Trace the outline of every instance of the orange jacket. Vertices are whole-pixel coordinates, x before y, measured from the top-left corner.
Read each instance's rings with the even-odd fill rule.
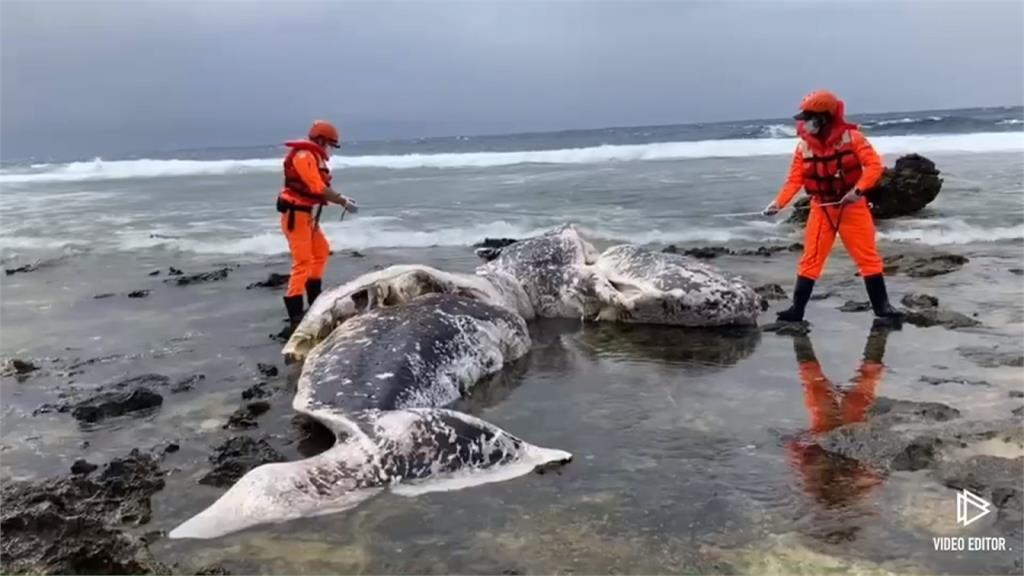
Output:
[[[861,171],[860,178],[854,183],[853,187],[863,192],[875,186],[884,172],[884,166],[880,157],[862,133],[858,130],[856,125],[846,122],[844,115],[844,106],[841,100],[829,135],[823,140],[806,133],[803,122],[799,122],[797,127],[801,140],[794,153],[787,178],[775,199],[775,204],[780,208],[786,207],[805,184],[805,150],[809,150],[815,156],[832,156],[838,148],[847,146],[851,149],[860,165]],[[849,143],[843,143],[844,135],[848,135]]]
[[[326,156],[317,145],[306,141],[290,141],[285,144],[291,149],[284,162],[285,184],[281,191],[281,198],[289,202],[301,206],[312,206],[325,203],[322,197],[324,189],[330,185],[330,176]]]

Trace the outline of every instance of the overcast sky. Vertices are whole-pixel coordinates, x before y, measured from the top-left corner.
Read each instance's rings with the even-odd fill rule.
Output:
[[[267,144],[302,134],[313,117],[333,119],[350,139],[489,133],[789,116],[801,96],[814,87],[831,87],[846,99],[849,112],[868,112],[1020,104],[1024,96],[1024,1],[804,2],[529,2],[517,1],[411,2],[137,1],[131,2],[3,0],[0,6],[0,152],[4,158],[119,154],[186,147]]]

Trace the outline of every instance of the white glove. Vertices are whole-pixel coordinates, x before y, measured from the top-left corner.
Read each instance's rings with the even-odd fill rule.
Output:
[[[840,202],[843,206],[847,205],[852,204],[860,200],[862,197],[860,193],[856,188],[844,195]]]
[[[345,202],[344,209],[349,212],[354,214],[358,212],[359,208],[353,199],[344,196]]]
[[[765,216],[772,216],[776,214],[781,210],[779,206],[773,201],[762,210],[761,214]]]

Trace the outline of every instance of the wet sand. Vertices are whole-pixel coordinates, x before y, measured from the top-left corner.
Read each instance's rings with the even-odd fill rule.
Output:
[[[213,541],[156,541],[149,545],[156,559],[184,571],[215,563],[235,573],[509,573],[820,572],[840,569],[868,573],[1020,573],[1020,547],[1004,553],[934,552],[933,535],[998,535],[992,516],[962,530],[955,522],[955,492],[920,470],[885,473],[877,483],[857,487],[860,467],[844,461],[793,459],[793,443],[810,425],[792,337],[747,330],[701,331],[544,321],[533,324],[534,348],[459,406],[533,443],[569,450],[576,460],[556,472],[454,492],[408,498],[386,493],[350,512],[250,530]],[[100,464],[136,448],[161,450],[172,441],[181,449],[162,456],[167,485],[153,497],[153,519],[136,532],[167,531],[210,504],[224,490],[196,482],[209,471],[212,448],[235,435],[264,438],[288,460],[325,448],[318,437],[302,443],[290,406],[296,371],[280,362],[280,344],[267,337],[283,328],[282,289],[245,287],[288,268],[283,257],[234,266],[223,280],[184,286],[165,283],[171,265],[191,275],[235,264],[151,250],[144,255],[76,256],[39,270],[3,278],[3,357],[29,359],[41,368],[23,378],[4,376],[1,469],[4,481],[63,475],[79,457]],[[959,352],[967,346],[1021,352],[1023,278],[1008,270],[1019,266],[1017,246],[953,250],[971,259],[960,271],[931,278],[889,277],[892,300],[912,291],[937,295],[943,306],[976,317],[982,327],[956,330],[907,326],[887,336],[883,374],[875,392],[878,397],[945,403],[959,410],[963,419],[994,421],[1007,418],[1023,401],[1009,395],[1024,388],[1019,366],[984,367]],[[817,293],[834,295],[809,305],[810,339],[825,374],[840,388],[856,379],[871,326],[871,312],[845,313],[836,309],[846,301],[867,299],[846,255],[838,248]],[[167,376],[172,384],[201,373],[203,379],[183,393],[159,388],[164,404],[152,411],[82,426],[67,413],[32,414],[37,407],[123,378],[149,373]],[[334,255],[325,284],[332,285],[380,266],[414,262],[451,270],[471,270],[479,261],[468,248],[423,248]],[[758,285],[772,281],[790,289],[796,254],[783,252],[770,257],[722,256],[710,262]],[[241,391],[264,380],[275,392],[255,428],[240,431],[221,428],[242,402]],[[1013,457],[1024,454],[1019,444],[991,442],[966,448]],[[982,381],[989,385],[928,384],[921,376]],[[856,487],[855,494],[828,495],[828,483]],[[786,302],[775,300],[760,320],[767,324]],[[276,378],[261,375],[258,363],[274,364],[281,372]],[[126,292],[149,288],[146,298],[127,298]],[[886,254],[911,249],[888,244]]]

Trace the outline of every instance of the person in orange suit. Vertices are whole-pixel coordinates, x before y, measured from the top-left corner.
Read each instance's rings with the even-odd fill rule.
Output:
[[[284,185],[277,199],[277,209],[280,214],[281,229],[287,240],[292,258],[291,274],[284,301],[290,324],[289,333],[295,329],[303,316],[303,293],[311,306],[321,292],[323,275],[330,252],[330,246],[319,225],[322,207],[328,203],[338,204],[347,211],[355,213],[359,210],[354,201],[339,194],[331,188],[331,176],[328,164],[330,149],[339,147],[339,132],[331,123],[317,119],[308,131],[308,139],[284,142],[289,149],[283,163]]]
[[[803,434],[787,443],[787,451],[791,465],[798,471],[804,490],[827,508],[845,507],[861,499],[874,487],[883,482],[883,476],[858,461],[828,453],[817,443],[817,437],[839,427],[864,421],[876,397],[876,390],[884,373],[882,362],[889,330],[873,328],[866,343],[861,364],[849,387],[841,388],[833,384],[824,374],[814,352],[810,339],[806,336],[795,337],[793,342],[803,389],[803,396],[809,419],[809,427]]]
[[[800,104],[800,112],[795,116],[799,138],[786,181],[774,200],[762,212],[766,215],[774,215],[787,205],[802,188],[811,196],[810,213],[806,224],[804,250],[800,261],[791,307],[777,314],[780,321],[798,322],[802,320],[815,283],[820,277],[838,234],[864,280],[874,313],[877,317],[898,320],[901,314],[889,304],[883,273],[883,263],[876,246],[875,228],[868,204],[863,194],[877,184],[884,171],[881,159],[857,126],[846,121],[844,114],[844,103],[829,91],[815,91],[806,96]]]

